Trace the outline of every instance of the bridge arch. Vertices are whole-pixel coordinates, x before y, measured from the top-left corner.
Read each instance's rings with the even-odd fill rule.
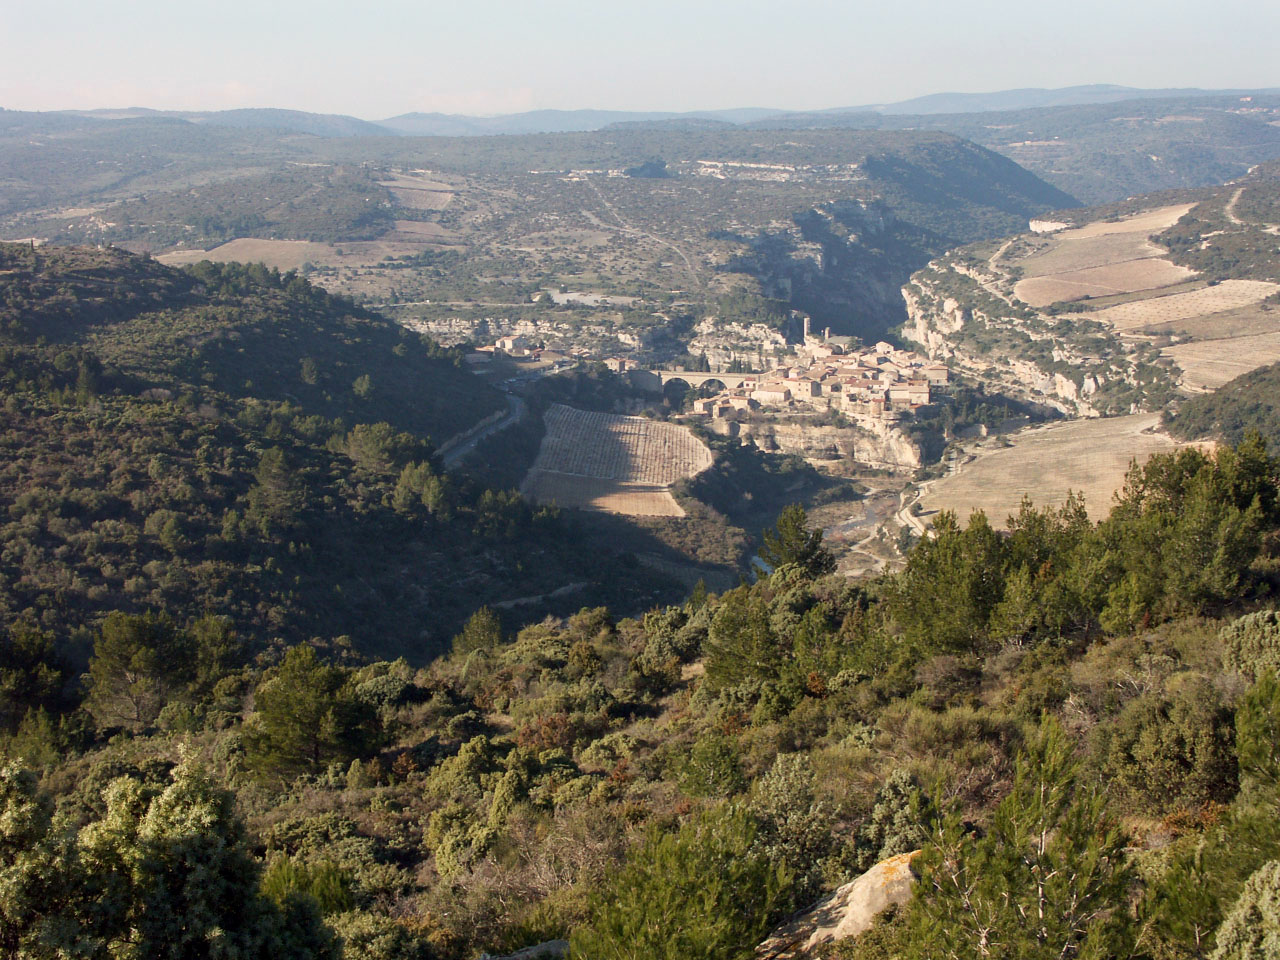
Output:
[[[695,391],[699,397],[712,397],[728,391],[729,387],[724,381],[716,377],[711,377],[702,380],[698,385],[694,386]]]
[[[690,393],[694,389],[693,385],[683,378],[678,376],[672,376],[663,380],[662,391],[664,400],[673,407],[681,407]]]

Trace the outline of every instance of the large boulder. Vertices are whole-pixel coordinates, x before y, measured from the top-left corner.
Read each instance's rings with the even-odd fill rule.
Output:
[[[524,948],[512,954],[501,957],[491,957],[487,954],[483,955],[482,960],[559,960],[564,957],[568,950],[568,942],[564,940],[555,940]]]
[[[910,862],[919,854],[918,850],[884,860],[851,882],[839,888],[809,909],[795,916],[756,949],[756,960],[800,960],[814,956],[823,945],[857,935],[870,928],[879,914],[891,906],[902,906],[911,898],[915,881]]]

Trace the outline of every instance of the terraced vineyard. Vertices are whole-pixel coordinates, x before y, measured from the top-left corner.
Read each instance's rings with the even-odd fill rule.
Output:
[[[545,416],[547,430],[535,462],[521,487],[523,493],[540,503],[555,503],[559,506],[636,516],[685,516],[668,489],[677,480],[694,475],[712,466],[712,452],[686,428],[642,418],[583,411],[556,403]]]

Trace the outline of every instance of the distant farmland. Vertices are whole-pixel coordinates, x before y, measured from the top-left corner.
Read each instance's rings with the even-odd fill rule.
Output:
[[[1280,359],[1280,312],[1273,300],[1280,292],[1280,284],[1257,279],[1217,278],[1196,273],[1167,259],[1167,251],[1150,238],[1192,211],[1194,203],[1155,208],[1124,220],[1100,220],[1045,236],[1023,238],[1033,251],[1007,261],[1018,270],[1013,294],[1031,307],[1042,308],[1052,303],[1080,302],[1080,313],[1057,315],[1062,319],[1105,323],[1122,339],[1156,344],[1164,358],[1173,362],[1181,372],[1179,385],[1185,393],[1196,393],[1215,388],[1252,369]],[[1205,246],[1223,230],[1206,234]]]
[[[1280,331],[1228,339],[1195,341],[1167,348],[1161,353],[1172,358],[1184,372],[1183,385],[1186,390],[1195,392],[1215,389],[1256,368],[1280,360]]]
[[[1041,307],[1057,301],[1065,301],[1152,289],[1183,282],[1195,273],[1164,258],[1166,251],[1149,240],[1148,236],[1170,227],[1192,208],[1190,204],[1158,208],[1128,219],[1114,222],[1099,221],[1053,235],[1048,247],[1017,262],[1023,277],[1015,286],[1015,296],[1032,306]]]
[[[1253,305],[1280,291],[1280,285],[1261,281],[1230,279],[1213,286],[1208,286],[1188,292],[1155,297],[1114,306],[1086,315],[1090,319],[1107,323],[1120,333],[1144,329],[1153,325],[1178,322]]]
[[[1018,281],[1015,290],[1015,295],[1032,306],[1043,307],[1055,302],[1149,290],[1184,282],[1195,275],[1192,271],[1160,258],[1148,257]]]
[[[552,406],[545,416],[547,430],[538,457],[522,485],[522,492],[539,503],[634,516],[685,516],[668,489],[676,480],[696,474],[712,465],[710,450],[685,427],[640,418],[581,411],[559,404]]]

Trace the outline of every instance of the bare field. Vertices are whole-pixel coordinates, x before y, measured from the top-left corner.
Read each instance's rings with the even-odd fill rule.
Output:
[[[1051,246],[1043,252],[1031,255],[1017,261],[1017,265],[1026,279],[1047,276],[1139,259],[1164,256],[1166,251],[1149,241],[1144,233],[1106,234],[1092,239],[1062,242],[1055,236],[1051,241]]]
[[[262,262],[268,266],[284,270],[300,268],[304,262],[326,262],[334,258],[334,248],[327,244],[304,241],[267,240],[240,238],[207,250],[174,251],[157,257],[160,262],[172,265],[187,264],[207,260],[218,262]]]
[[[1163,334],[1181,335],[1198,341],[1230,339],[1280,331],[1280,308],[1258,302],[1244,307],[1177,321],[1149,325],[1143,328],[1143,333],[1156,335]]]
[[[259,262],[281,270],[297,269],[307,262],[317,265],[344,267],[372,266],[388,256],[399,256],[420,253],[426,244],[437,246],[451,242],[438,226],[410,221],[397,221],[397,230],[380,240],[330,244],[305,241],[240,238],[207,250],[179,250],[156,256],[157,260],[168,265],[177,266],[208,260],[216,262]],[[403,232],[399,229],[402,224],[415,232]]]
[[[458,188],[443,182],[413,175],[401,175],[385,181],[380,181],[380,185],[388,188],[397,202],[406,208],[424,210],[441,210],[447,208]]]
[[[554,504],[560,507],[632,516],[665,517],[682,517],[686,515],[666,486],[657,485],[631,484],[615,480],[571,475],[547,471],[532,471],[521,489],[524,494],[541,504]]]
[[[670,485],[680,478],[691,476],[712,465],[711,451],[685,427],[634,417],[581,411],[556,403],[545,416],[547,430],[535,462],[521,487],[524,493],[539,502],[637,516],[685,516],[669,491]]]
[[[1151,290],[1146,290],[1092,298],[1088,305],[1091,311],[1099,311],[1108,307],[1160,297],[1189,292],[1203,288],[1210,284],[1202,278],[1196,278],[1186,282]]]
[[[1119,233],[1141,233],[1145,235],[1162,232],[1175,224],[1194,207],[1195,203],[1189,203],[1156,208],[1116,222],[1098,221],[1076,228],[1063,231],[1054,235],[1055,239],[1069,241],[1083,240]]]
[[[994,527],[1005,527],[1009,516],[1016,513],[1023,497],[1028,495],[1037,506],[1062,504],[1070,491],[1083,493],[1090,516],[1097,520],[1109,514],[1115,493],[1119,490],[1132,460],[1144,461],[1153,454],[1172,451],[1183,445],[1164,434],[1149,431],[1159,423],[1160,414],[1140,414],[1122,417],[1071,421],[1030,428],[1009,436],[1012,446],[999,446],[999,441],[988,441],[973,449],[977,459],[960,467],[954,474],[933,482],[920,501],[926,513],[944,509],[956,511],[963,522],[974,510],[983,510]]]
[[[1149,326],[1193,319],[1253,305],[1280,290],[1280,285],[1263,281],[1232,280],[1184,293],[1131,302],[1083,315],[1086,318],[1110,324],[1118,332],[1138,330]]]
[[[1158,288],[1182,282],[1195,275],[1194,271],[1178,266],[1163,258],[1165,251],[1147,238],[1176,223],[1193,205],[1184,204],[1158,208],[1118,222],[1099,221],[1052,235],[1049,248],[1017,262],[1024,278],[1015,285],[1015,296],[1033,307],[1042,307],[1059,301],[1127,293]]]
[[[1164,259],[1151,257],[1022,280],[1015,285],[1015,297],[1034,307],[1042,307],[1058,301],[1150,290],[1183,282],[1195,276],[1195,272]]]
[[[1196,341],[1176,345],[1162,350],[1162,356],[1171,357],[1183,371],[1182,385],[1185,390],[1199,392],[1216,389],[1233,379],[1261,366],[1280,361],[1280,330],[1266,333],[1224,339]]]

